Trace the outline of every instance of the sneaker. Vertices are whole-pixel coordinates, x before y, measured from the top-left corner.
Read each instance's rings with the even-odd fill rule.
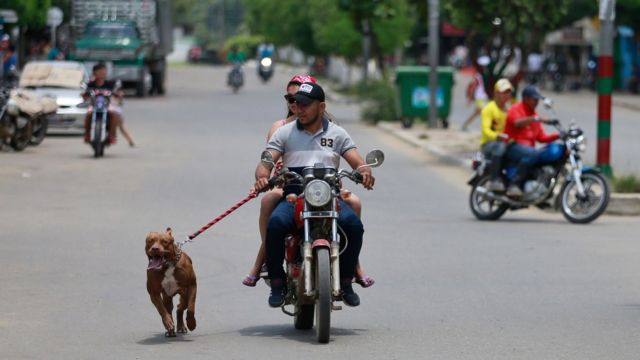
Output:
[[[272,280],[271,292],[269,297],[268,300],[269,306],[275,308],[280,307],[284,304],[285,300],[286,288],[285,286],[276,286],[272,283],[275,282]]]
[[[506,195],[512,197],[521,197],[523,194],[522,190],[517,186],[517,185],[513,184],[509,186],[506,192]]]
[[[360,304],[360,300],[359,296],[355,293],[351,285],[347,285],[349,286],[343,286],[342,289],[342,299],[345,305],[353,307],[359,306]]]
[[[496,192],[505,192],[505,188],[504,184],[501,180],[497,179],[499,180],[492,180],[487,183],[487,188],[489,191]]]

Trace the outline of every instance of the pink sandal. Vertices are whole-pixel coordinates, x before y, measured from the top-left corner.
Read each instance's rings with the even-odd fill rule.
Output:
[[[249,287],[255,287],[260,278],[259,276],[248,275],[243,279],[242,284]]]
[[[356,278],[355,282],[364,288],[367,288],[375,284],[375,279],[369,276],[366,275],[361,278]]]

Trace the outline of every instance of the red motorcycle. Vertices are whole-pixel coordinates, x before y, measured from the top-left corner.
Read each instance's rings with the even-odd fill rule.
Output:
[[[334,303],[342,300],[340,281],[339,257],[341,249],[338,221],[340,209],[338,200],[340,196],[341,178],[347,178],[356,183],[362,182],[362,176],[357,170],[363,167],[378,167],[384,162],[384,153],[379,150],[374,150],[366,155],[366,164],[353,171],[339,170],[319,164],[304,169],[302,175],[283,169],[274,175],[269,182],[271,186],[280,185],[284,188],[287,201],[295,204],[295,221],[299,231],[286,237],[285,242],[285,259],[288,291],[282,309],[284,313],[293,317],[295,329],[309,329],[313,328],[315,314],[317,340],[321,343],[329,342],[331,315],[332,310],[342,310]],[[275,166],[270,151],[264,151],[261,159],[266,165]],[[343,232],[344,246],[348,246],[348,240]],[[286,306],[293,306],[291,310]]]

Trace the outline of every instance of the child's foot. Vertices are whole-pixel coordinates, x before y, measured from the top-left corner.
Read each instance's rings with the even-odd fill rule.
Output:
[[[373,278],[366,275],[360,278],[358,277],[355,278],[355,282],[357,283],[364,288],[367,288],[373,285],[374,285],[375,281]]]
[[[255,287],[257,283],[260,279],[260,277],[253,275],[248,275],[243,279],[242,284],[249,287]]]

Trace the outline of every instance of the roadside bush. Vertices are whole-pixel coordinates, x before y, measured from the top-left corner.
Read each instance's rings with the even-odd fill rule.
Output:
[[[624,175],[622,176],[614,176],[613,180],[613,184],[614,192],[623,193],[640,193],[640,179],[635,175]]]
[[[357,84],[355,89],[358,96],[364,103],[362,110],[361,117],[366,121],[374,123],[385,120],[397,120],[396,88],[387,81],[381,80],[373,80],[365,83],[361,82]]]

